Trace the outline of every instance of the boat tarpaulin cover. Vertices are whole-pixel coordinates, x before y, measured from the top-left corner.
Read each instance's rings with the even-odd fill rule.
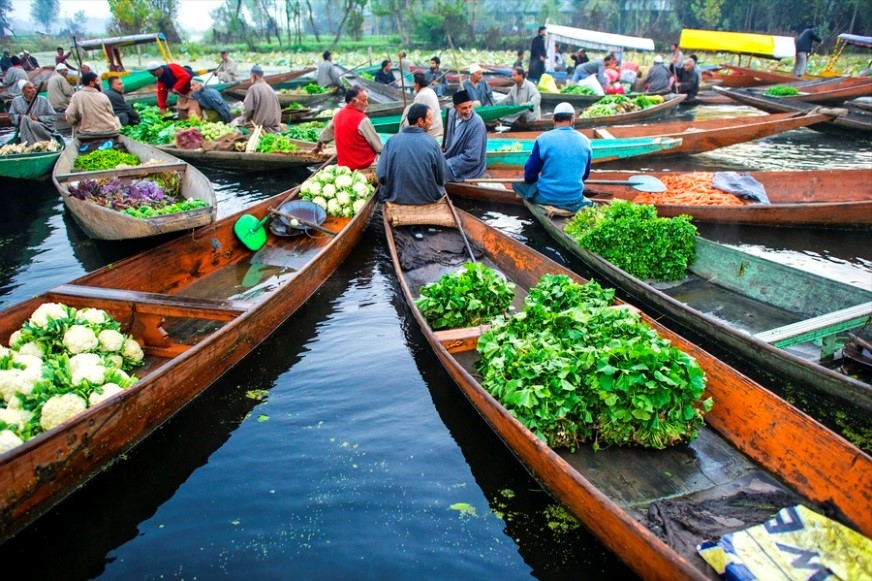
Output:
[[[699,555],[716,571],[726,579],[851,579],[866,578],[872,569],[872,541],[861,534],[802,505],[796,505],[781,509],[769,522],[723,536],[719,541],[702,543],[698,548]]]
[[[868,48],[872,48],[872,37],[868,36],[863,36],[844,33],[839,35],[839,39],[848,44],[865,47]]]
[[[795,56],[795,40],[791,37],[745,33],[690,29],[683,29],[680,38],[680,46],[686,52],[690,50],[717,52],[727,52],[737,54],[753,55],[772,59],[791,58]]]

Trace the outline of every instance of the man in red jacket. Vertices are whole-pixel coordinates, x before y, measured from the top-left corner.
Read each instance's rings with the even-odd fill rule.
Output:
[[[336,113],[333,118],[319,135],[317,145],[313,151],[317,153],[321,151],[324,144],[335,139],[338,165],[346,166],[353,170],[359,170],[369,168],[382,150],[382,143],[369,117],[364,114],[368,103],[368,96],[364,89],[357,87],[353,87],[346,92],[345,98],[346,106]]]
[[[186,69],[179,65],[174,63],[162,64],[156,61],[150,61],[147,65],[147,70],[157,79],[156,86],[156,93],[158,106],[161,113],[166,112],[167,99],[170,91],[178,95],[177,108],[179,119],[187,119],[190,99],[187,97],[191,91],[190,83],[192,76]]]

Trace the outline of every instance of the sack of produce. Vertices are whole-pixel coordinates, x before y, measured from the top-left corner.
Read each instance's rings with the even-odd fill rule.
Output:
[[[594,94],[601,96],[605,95],[605,93],[602,86],[599,82],[596,77],[592,75],[585,78],[581,80],[576,83],[581,87],[588,87],[594,91]]]

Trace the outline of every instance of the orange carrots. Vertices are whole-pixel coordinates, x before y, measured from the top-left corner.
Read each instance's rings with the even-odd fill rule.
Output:
[[[641,193],[632,200],[636,203],[679,205],[712,205],[716,206],[731,205],[745,205],[744,201],[736,196],[711,187],[712,178],[714,174],[710,172],[694,172],[684,174],[668,175],[660,177],[661,181],[666,185],[667,191],[662,193]]]

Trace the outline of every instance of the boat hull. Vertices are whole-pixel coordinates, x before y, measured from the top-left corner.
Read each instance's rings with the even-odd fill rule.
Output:
[[[685,100],[688,95],[667,95],[664,102],[638,111],[613,115],[587,118],[577,117],[574,126],[578,128],[587,128],[608,125],[614,125],[632,123],[645,119],[652,119],[668,113]],[[531,122],[516,121],[511,126],[513,131],[538,131],[547,130],[553,127],[553,121],[549,115],[537,121]]]

